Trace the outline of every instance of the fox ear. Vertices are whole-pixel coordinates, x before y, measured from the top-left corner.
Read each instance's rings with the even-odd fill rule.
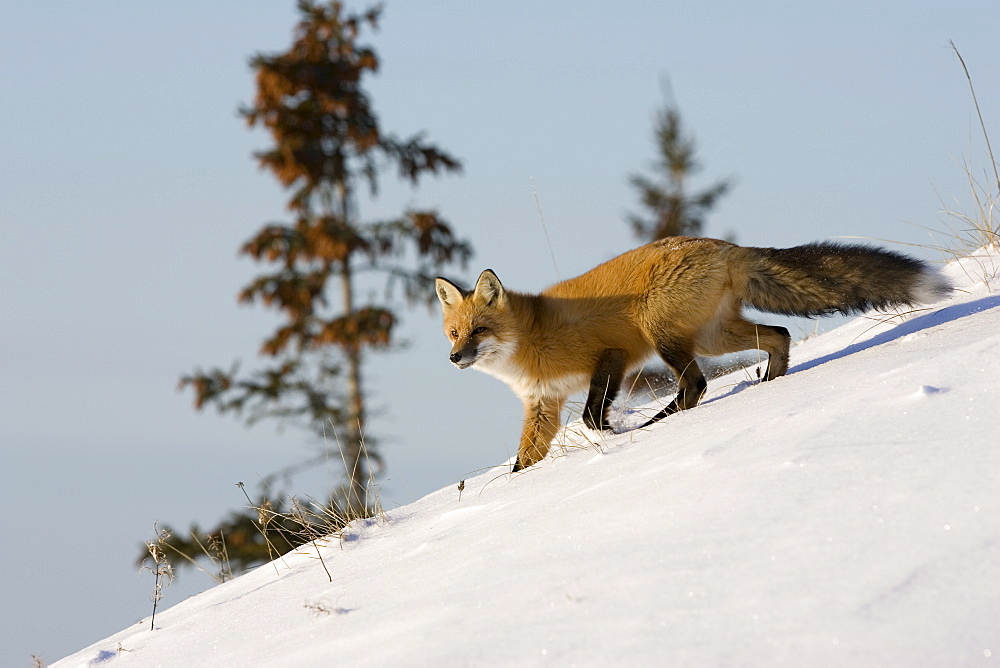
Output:
[[[462,302],[464,299],[463,291],[455,285],[446,279],[438,277],[435,281],[435,285],[436,293],[443,309],[448,309],[453,307]]]
[[[492,270],[488,269],[482,272],[478,280],[473,294],[480,299],[488,306],[493,306],[502,303],[504,299],[505,291],[496,274]]]

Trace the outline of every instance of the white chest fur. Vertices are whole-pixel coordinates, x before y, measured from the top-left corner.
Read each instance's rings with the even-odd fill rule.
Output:
[[[516,395],[523,400],[532,400],[544,397],[565,397],[575,392],[586,390],[589,385],[589,377],[584,374],[571,374],[553,378],[538,378],[528,374],[520,365],[512,363],[512,355],[501,355],[497,354],[477,363],[472,367],[489,374],[499,379],[509,386]]]

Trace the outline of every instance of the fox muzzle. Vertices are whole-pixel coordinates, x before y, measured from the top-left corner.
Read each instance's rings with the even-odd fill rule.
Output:
[[[448,359],[456,366],[461,369],[467,368],[477,361],[478,357],[478,350],[461,349],[451,352]]]

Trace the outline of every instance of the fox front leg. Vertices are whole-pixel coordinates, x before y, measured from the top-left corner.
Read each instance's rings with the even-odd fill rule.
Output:
[[[513,469],[513,473],[519,471],[538,462],[545,457],[556,434],[561,424],[561,413],[565,398],[544,397],[537,400],[524,400],[525,420],[516,460]]]
[[[610,429],[607,423],[607,412],[618,393],[623,379],[626,367],[626,351],[621,349],[606,349],[600,355],[590,382],[589,391],[583,414],[583,421],[587,427],[598,431]]]

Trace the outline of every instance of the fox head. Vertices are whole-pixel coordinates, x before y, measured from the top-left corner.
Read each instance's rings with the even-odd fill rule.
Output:
[[[461,369],[476,365],[485,370],[492,364],[506,360],[512,353],[517,344],[513,319],[509,311],[508,296],[494,272],[488,269],[482,272],[473,291],[465,291],[444,278],[437,278],[435,284],[437,294],[442,306],[445,336],[453,343],[449,359],[457,367]]]

